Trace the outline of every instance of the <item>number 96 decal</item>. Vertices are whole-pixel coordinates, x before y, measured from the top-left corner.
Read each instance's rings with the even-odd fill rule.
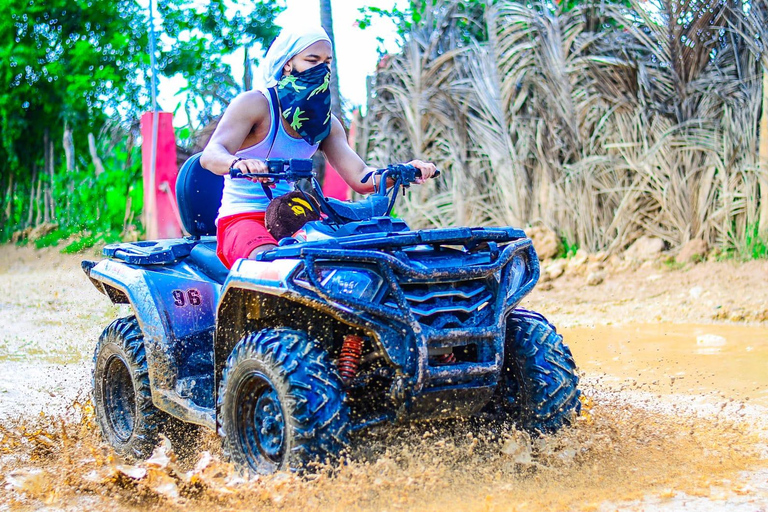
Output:
[[[174,290],[172,293],[174,305],[178,307],[183,307],[188,305],[195,306],[200,306],[202,303],[202,297],[198,289],[191,289],[186,292],[179,290]]]

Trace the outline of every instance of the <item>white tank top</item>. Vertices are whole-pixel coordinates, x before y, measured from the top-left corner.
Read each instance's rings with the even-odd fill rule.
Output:
[[[311,145],[302,139],[293,138],[286,131],[281,121],[273,119],[273,112],[271,96],[268,91],[259,91],[266,97],[270,108],[270,127],[267,137],[256,145],[237,151],[235,155],[242,158],[263,160],[267,158],[282,159],[298,158],[302,159],[311,158],[317,150],[319,144]],[[236,214],[266,211],[269,201],[261,184],[250,181],[242,178],[232,179],[229,175],[225,175],[222,199],[217,219]],[[293,184],[281,181],[272,189],[273,197],[279,196],[294,190]]]

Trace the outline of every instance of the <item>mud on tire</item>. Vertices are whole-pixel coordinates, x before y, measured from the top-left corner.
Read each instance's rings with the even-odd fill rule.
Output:
[[[322,462],[337,455],[345,444],[349,421],[340,379],[327,354],[313,343],[304,332],[279,327],[247,335],[239,341],[228,358],[223,373],[217,400],[219,430],[225,453],[241,471],[265,474],[280,470],[301,470],[313,461]]]
[[[563,342],[563,338],[549,322],[540,314],[518,308],[510,314],[507,320],[504,363],[501,378],[494,401],[497,408],[523,428],[531,432],[551,433],[570,423],[580,409],[580,393],[577,387],[579,381],[574,360],[570,350]]]
[[[93,397],[96,420],[104,438],[118,454],[130,461],[148,459],[158,442],[160,433],[167,434],[175,448],[184,445],[196,436],[197,428],[182,422],[157,409],[152,402],[143,335],[135,315],[115,320],[102,332],[94,354],[93,385]]]

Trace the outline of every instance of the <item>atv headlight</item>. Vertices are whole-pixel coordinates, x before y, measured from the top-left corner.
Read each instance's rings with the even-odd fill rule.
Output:
[[[515,256],[509,264],[508,267],[508,272],[506,298],[509,299],[517,292],[526,274],[526,265],[522,256]]]
[[[321,278],[320,283],[328,292],[343,296],[347,296],[362,300],[370,301],[375,298],[383,283],[383,278],[373,271],[367,269],[338,267],[340,268],[319,267],[318,270]]]

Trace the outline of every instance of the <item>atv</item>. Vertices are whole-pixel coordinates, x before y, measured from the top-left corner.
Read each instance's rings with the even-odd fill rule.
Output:
[[[304,183],[313,192],[321,219],[305,225],[301,236],[282,238],[278,246],[252,260],[240,259],[228,270],[216,256],[215,223],[224,179],[202,168],[196,154],[181,167],[177,182],[177,199],[181,220],[189,237],[107,245],[102,262],[82,261],[82,267],[93,284],[115,304],[130,304],[133,314],[113,321],[101,335],[94,354],[93,397],[97,422],[106,441],[124,458],[136,461],[150,456],[161,433],[181,442],[200,425],[219,433],[225,454],[244,472],[265,474],[280,470],[301,470],[313,461],[325,461],[339,454],[351,433],[382,423],[493,414],[534,433],[550,433],[568,424],[580,409],[578,378],[572,354],[552,325],[542,315],[516,307],[540,277],[538,258],[530,240],[518,228],[460,227],[411,231],[404,221],[390,216],[399,192],[421,176],[414,166],[395,165],[379,170],[379,189],[358,203],[326,198],[313,174],[311,160],[269,160],[269,174],[243,174],[233,169],[232,177],[260,177]]]

